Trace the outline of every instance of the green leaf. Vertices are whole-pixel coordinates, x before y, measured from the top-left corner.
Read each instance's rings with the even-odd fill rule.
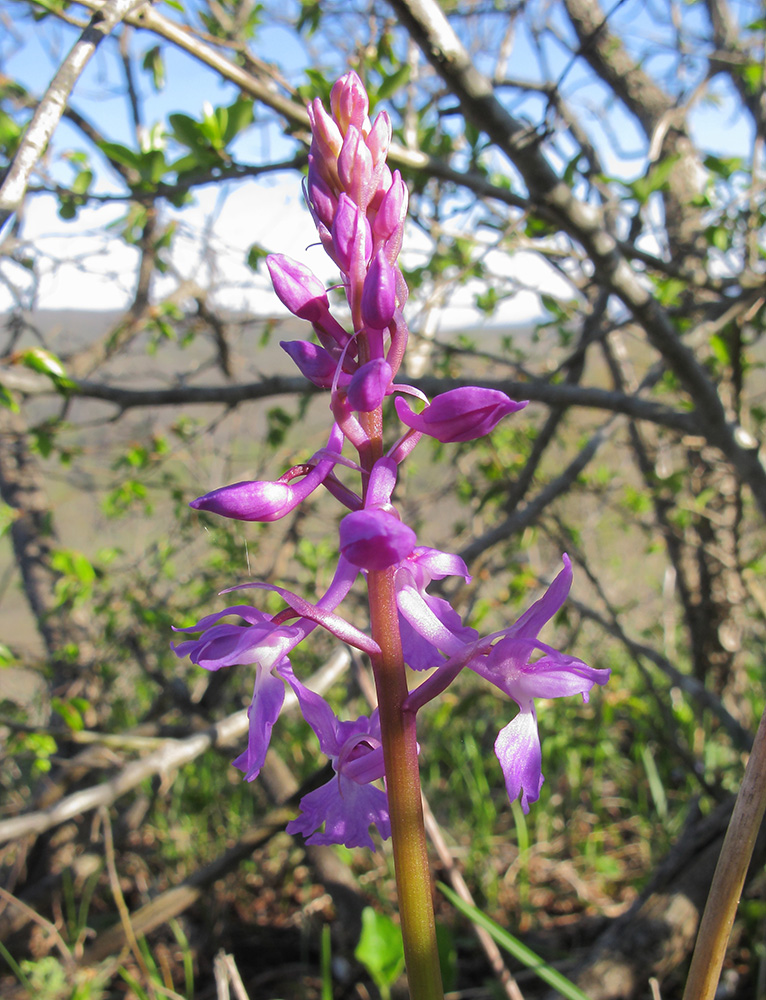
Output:
[[[320,0],[301,0],[301,10],[296,24],[296,28],[299,33],[305,30],[306,34],[309,36],[316,32],[320,24],[322,14]]]
[[[252,124],[254,116],[253,111],[253,100],[245,98],[240,98],[228,107],[228,119],[224,131],[224,140],[226,144],[232,141],[239,133]]]
[[[179,113],[175,113],[168,116],[168,121],[172,129],[173,137],[180,143],[192,149],[206,146],[204,135],[200,123],[186,114]]]
[[[162,51],[160,45],[156,45],[147,50],[144,56],[142,63],[143,68],[151,73],[154,90],[158,92],[164,89],[166,80],[164,60],[162,56]]]
[[[713,334],[710,339],[711,350],[718,361],[725,365],[730,365],[732,362],[732,358],[729,344],[726,339],[719,334]]]
[[[409,64],[405,63],[390,75],[386,76],[378,89],[377,96],[378,100],[386,100],[393,94],[402,89],[407,83],[409,79],[411,70]]]
[[[84,169],[79,171],[71,185],[71,190],[76,194],[82,195],[87,193],[93,180],[93,172],[89,169]]]
[[[710,154],[704,158],[704,166],[712,173],[716,174],[727,181],[732,174],[743,169],[743,161],[741,157],[722,157]]]
[[[143,181],[149,184],[153,185],[159,182],[168,169],[168,165],[165,159],[164,152],[158,149],[153,149],[144,153],[140,156],[138,168]]]
[[[387,915],[378,912],[371,907],[365,907],[362,913],[362,932],[354,953],[357,960],[362,963],[385,998],[390,995],[390,987],[395,981],[404,969],[404,954],[401,930]]]
[[[58,549],[51,554],[51,564],[54,569],[62,574],[75,580],[84,587],[90,587],[96,579],[96,571],[92,564],[83,553],[70,549]]]
[[[29,349],[22,354],[21,359],[22,363],[33,370],[43,374],[60,378],[65,378],[66,374],[65,370],[60,360],[50,352],[42,348],[37,347]]]
[[[0,405],[14,412],[19,412],[19,407],[17,402],[13,395],[9,391],[7,388],[0,383]]]
[[[66,700],[58,697],[54,697],[51,702],[51,708],[62,718],[69,729],[76,732],[80,732],[86,727],[80,710],[76,707],[72,700]]]
[[[111,160],[129,168],[139,171],[141,158],[139,153],[123,145],[116,143],[107,141],[99,143],[99,147],[104,154]]]
[[[249,249],[247,255],[247,265],[253,270],[257,270],[260,262],[268,256],[268,251],[259,244],[253,244]]]
[[[752,95],[758,95],[762,89],[764,76],[763,68],[761,64],[757,62],[751,62],[737,69],[743,80],[747,91]]]
[[[543,960],[533,951],[476,907],[464,901],[450,888],[442,883],[436,883],[439,889],[455,907],[460,912],[475,924],[487,931],[497,944],[568,1000],[589,1000],[585,993],[572,982]]]
[[[22,132],[21,126],[9,115],[4,111],[0,110],[0,147],[9,159],[15,154]]]
[[[36,347],[26,350],[21,354],[19,359],[21,363],[32,370],[49,377],[59,391],[65,392],[75,388],[75,384],[68,378],[65,368],[59,358],[51,352],[43,348]]]
[[[646,176],[638,179],[628,185],[639,204],[645,204],[652,193],[666,188],[669,177],[679,158],[678,156],[671,156],[653,165],[649,170]]]

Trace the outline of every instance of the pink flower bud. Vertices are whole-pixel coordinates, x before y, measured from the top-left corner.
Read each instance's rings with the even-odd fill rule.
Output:
[[[391,384],[393,375],[390,365],[382,357],[366,363],[352,376],[348,385],[347,394],[349,405],[353,411],[370,412],[380,406]]]
[[[378,330],[384,330],[393,319],[396,306],[396,277],[394,269],[386,258],[384,251],[380,250],[373,258],[364,281],[361,303],[362,318],[366,326]]]
[[[373,166],[376,167],[384,161],[388,152],[392,136],[392,125],[387,112],[381,111],[377,116],[366,138],[366,144],[372,156]]]
[[[312,133],[324,158],[329,159],[336,159],[339,155],[343,139],[341,132],[336,123],[326,111],[320,98],[316,98],[307,107]]]
[[[369,189],[373,171],[372,155],[363,140],[360,132],[355,126],[351,125],[346,133],[338,160],[338,175],[342,186],[355,203],[365,209],[372,193]]]
[[[469,441],[490,433],[503,417],[526,406],[528,401],[515,402],[498,390],[472,386],[467,386],[450,390],[438,396],[419,415],[414,413],[402,398],[396,398],[395,403],[397,413],[401,421],[418,432],[425,433],[444,443]]]
[[[367,570],[376,571],[383,570],[399,562],[410,554],[414,548],[417,540],[415,532],[392,514],[383,511],[367,509],[353,512],[344,517],[340,525],[340,549],[343,556],[354,565]]]
[[[408,206],[408,192],[407,187],[398,170],[394,172],[391,185],[383,197],[373,222],[373,232],[376,238],[385,242],[389,240],[396,234],[400,234],[403,228]]]
[[[329,302],[324,285],[319,280],[307,267],[282,254],[272,254],[267,257],[266,261],[275,291],[280,300],[294,315],[312,322],[319,322],[329,309]]]
[[[316,223],[320,222],[330,229],[337,205],[337,199],[317,168],[316,159],[313,155],[309,154],[309,161],[308,176],[306,188],[306,197]]]
[[[293,501],[293,489],[289,484],[282,482],[253,481],[239,483],[219,488],[191,502],[190,506],[195,509],[210,512],[226,517],[247,521],[273,521],[279,519],[296,505]]]
[[[315,385],[322,388],[331,388],[337,367],[337,361],[327,350],[313,343],[304,341],[291,341],[289,342],[280,342],[280,346],[286,351],[304,376]],[[340,372],[339,382],[341,386],[348,384],[350,377],[347,373]]]
[[[333,222],[332,233],[334,256],[342,272],[349,273],[355,265],[366,264],[370,257],[372,249],[372,238],[369,224],[363,211],[344,192],[339,196],[338,207]]]
[[[369,109],[369,100],[362,81],[354,71],[350,71],[337,80],[331,91],[331,107],[333,115],[342,132],[345,132],[349,125],[355,125],[361,132]]]
[[[392,183],[392,174],[387,164],[383,163],[375,169],[375,189],[367,209],[372,221],[379,208],[385,195]]]

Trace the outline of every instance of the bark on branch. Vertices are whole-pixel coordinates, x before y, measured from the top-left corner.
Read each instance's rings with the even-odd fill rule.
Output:
[[[22,202],[33,169],[42,156],[59,122],[73,88],[99,44],[129,13],[142,4],[145,0],[109,0],[96,12],[55,75],[43,99],[40,103],[28,127],[0,188],[0,226],[1,228]]]

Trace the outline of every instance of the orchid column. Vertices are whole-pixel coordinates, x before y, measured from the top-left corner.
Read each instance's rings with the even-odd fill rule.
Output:
[[[385,111],[370,122],[367,96],[358,75],[349,72],[332,87],[330,114],[317,98],[308,108],[313,134],[305,194],[323,246],[338,268],[351,315],[350,332],[332,314],[324,285],[305,266],[279,254],[266,259],[276,294],[292,313],[311,324],[317,340],[282,344],[306,379],[328,391],[334,421],[326,447],[273,482],[244,482],[218,489],[192,502],[192,507],[243,520],[270,521],[283,517],[322,485],[348,510],[339,525],[338,565],[328,591],[314,604],[280,587],[254,582],[230,588],[273,589],[285,600],[285,608],[273,617],[249,605],[232,605],[181,631],[202,633],[175,645],[175,652],[212,671],[237,664],[256,664],[248,747],[233,763],[252,781],[261,769],[288,683],[338,777],[305,796],[288,832],[305,834],[309,843],[373,847],[370,826],[392,838],[408,979],[412,1000],[433,1000],[442,996],[418,769],[416,713],[467,667],[515,700],[520,711],[498,736],[495,748],[511,799],[520,798],[525,812],[539,796],[543,780],[534,698],[583,694],[609,674],[541,644],[537,634],[564,602],[572,580],[569,561],[544,596],[511,627],[481,639],[446,601],[427,593],[431,581],[453,575],[471,579],[460,557],[418,545],[414,530],[402,522],[392,500],[399,467],[425,433],[445,443],[472,440],[490,432],[502,418],[524,407],[497,391],[474,387],[457,388],[430,401],[414,387],[395,382],[407,346],[408,330],[402,314],[408,291],[397,264],[407,207],[407,185],[385,165],[392,127]],[[305,687],[294,672],[288,655],[319,625],[370,656],[379,704],[369,717],[340,721],[323,699]],[[367,580],[371,632],[362,632],[336,612],[360,574]],[[382,403],[396,392],[397,427],[384,439]],[[410,693],[405,668],[432,672]],[[427,404],[419,413],[411,409],[402,394]],[[342,454],[345,441],[356,451],[355,459]],[[246,624],[221,622],[234,615]]]

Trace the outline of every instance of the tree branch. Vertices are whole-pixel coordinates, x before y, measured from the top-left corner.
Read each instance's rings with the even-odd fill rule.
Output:
[[[30,176],[36,164],[41,158],[59,122],[73,88],[99,44],[126,16],[145,0],[108,0],[93,16],[89,24],[73,47],[57,72],[29,125],[0,188],[0,227],[2,227],[22,202]]]
[[[592,261],[599,281],[618,297],[642,326],[650,343],[660,354],[696,404],[699,429],[711,444],[720,449],[752,492],[761,513],[766,519],[766,470],[760,460],[757,446],[741,445],[753,439],[734,421],[729,421],[716,388],[692,350],[680,338],[670,318],[630,266],[606,226],[602,211],[579,200],[567,183],[560,179],[540,148],[541,139],[535,131],[513,117],[495,96],[491,81],[477,69],[435,0],[389,0],[390,4],[429,60],[459,100],[466,118],[487,135],[521,172],[533,201],[556,218],[564,231],[578,241]]]
[[[25,814],[0,822],[0,844],[33,834],[38,835],[69,820],[101,806],[108,806],[146,779],[156,774],[172,772],[189,763],[211,747],[224,746],[236,741],[246,733],[249,725],[247,710],[241,710],[214,724],[204,731],[182,740],[167,740],[161,748],[145,757],[124,766],[108,781],[74,793],[46,809]],[[350,655],[346,647],[340,647],[308,682],[312,689],[322,694],[346,670],[350,662]],[[285,710],[297,703],[294,694],[288,690],[285,699]]]

